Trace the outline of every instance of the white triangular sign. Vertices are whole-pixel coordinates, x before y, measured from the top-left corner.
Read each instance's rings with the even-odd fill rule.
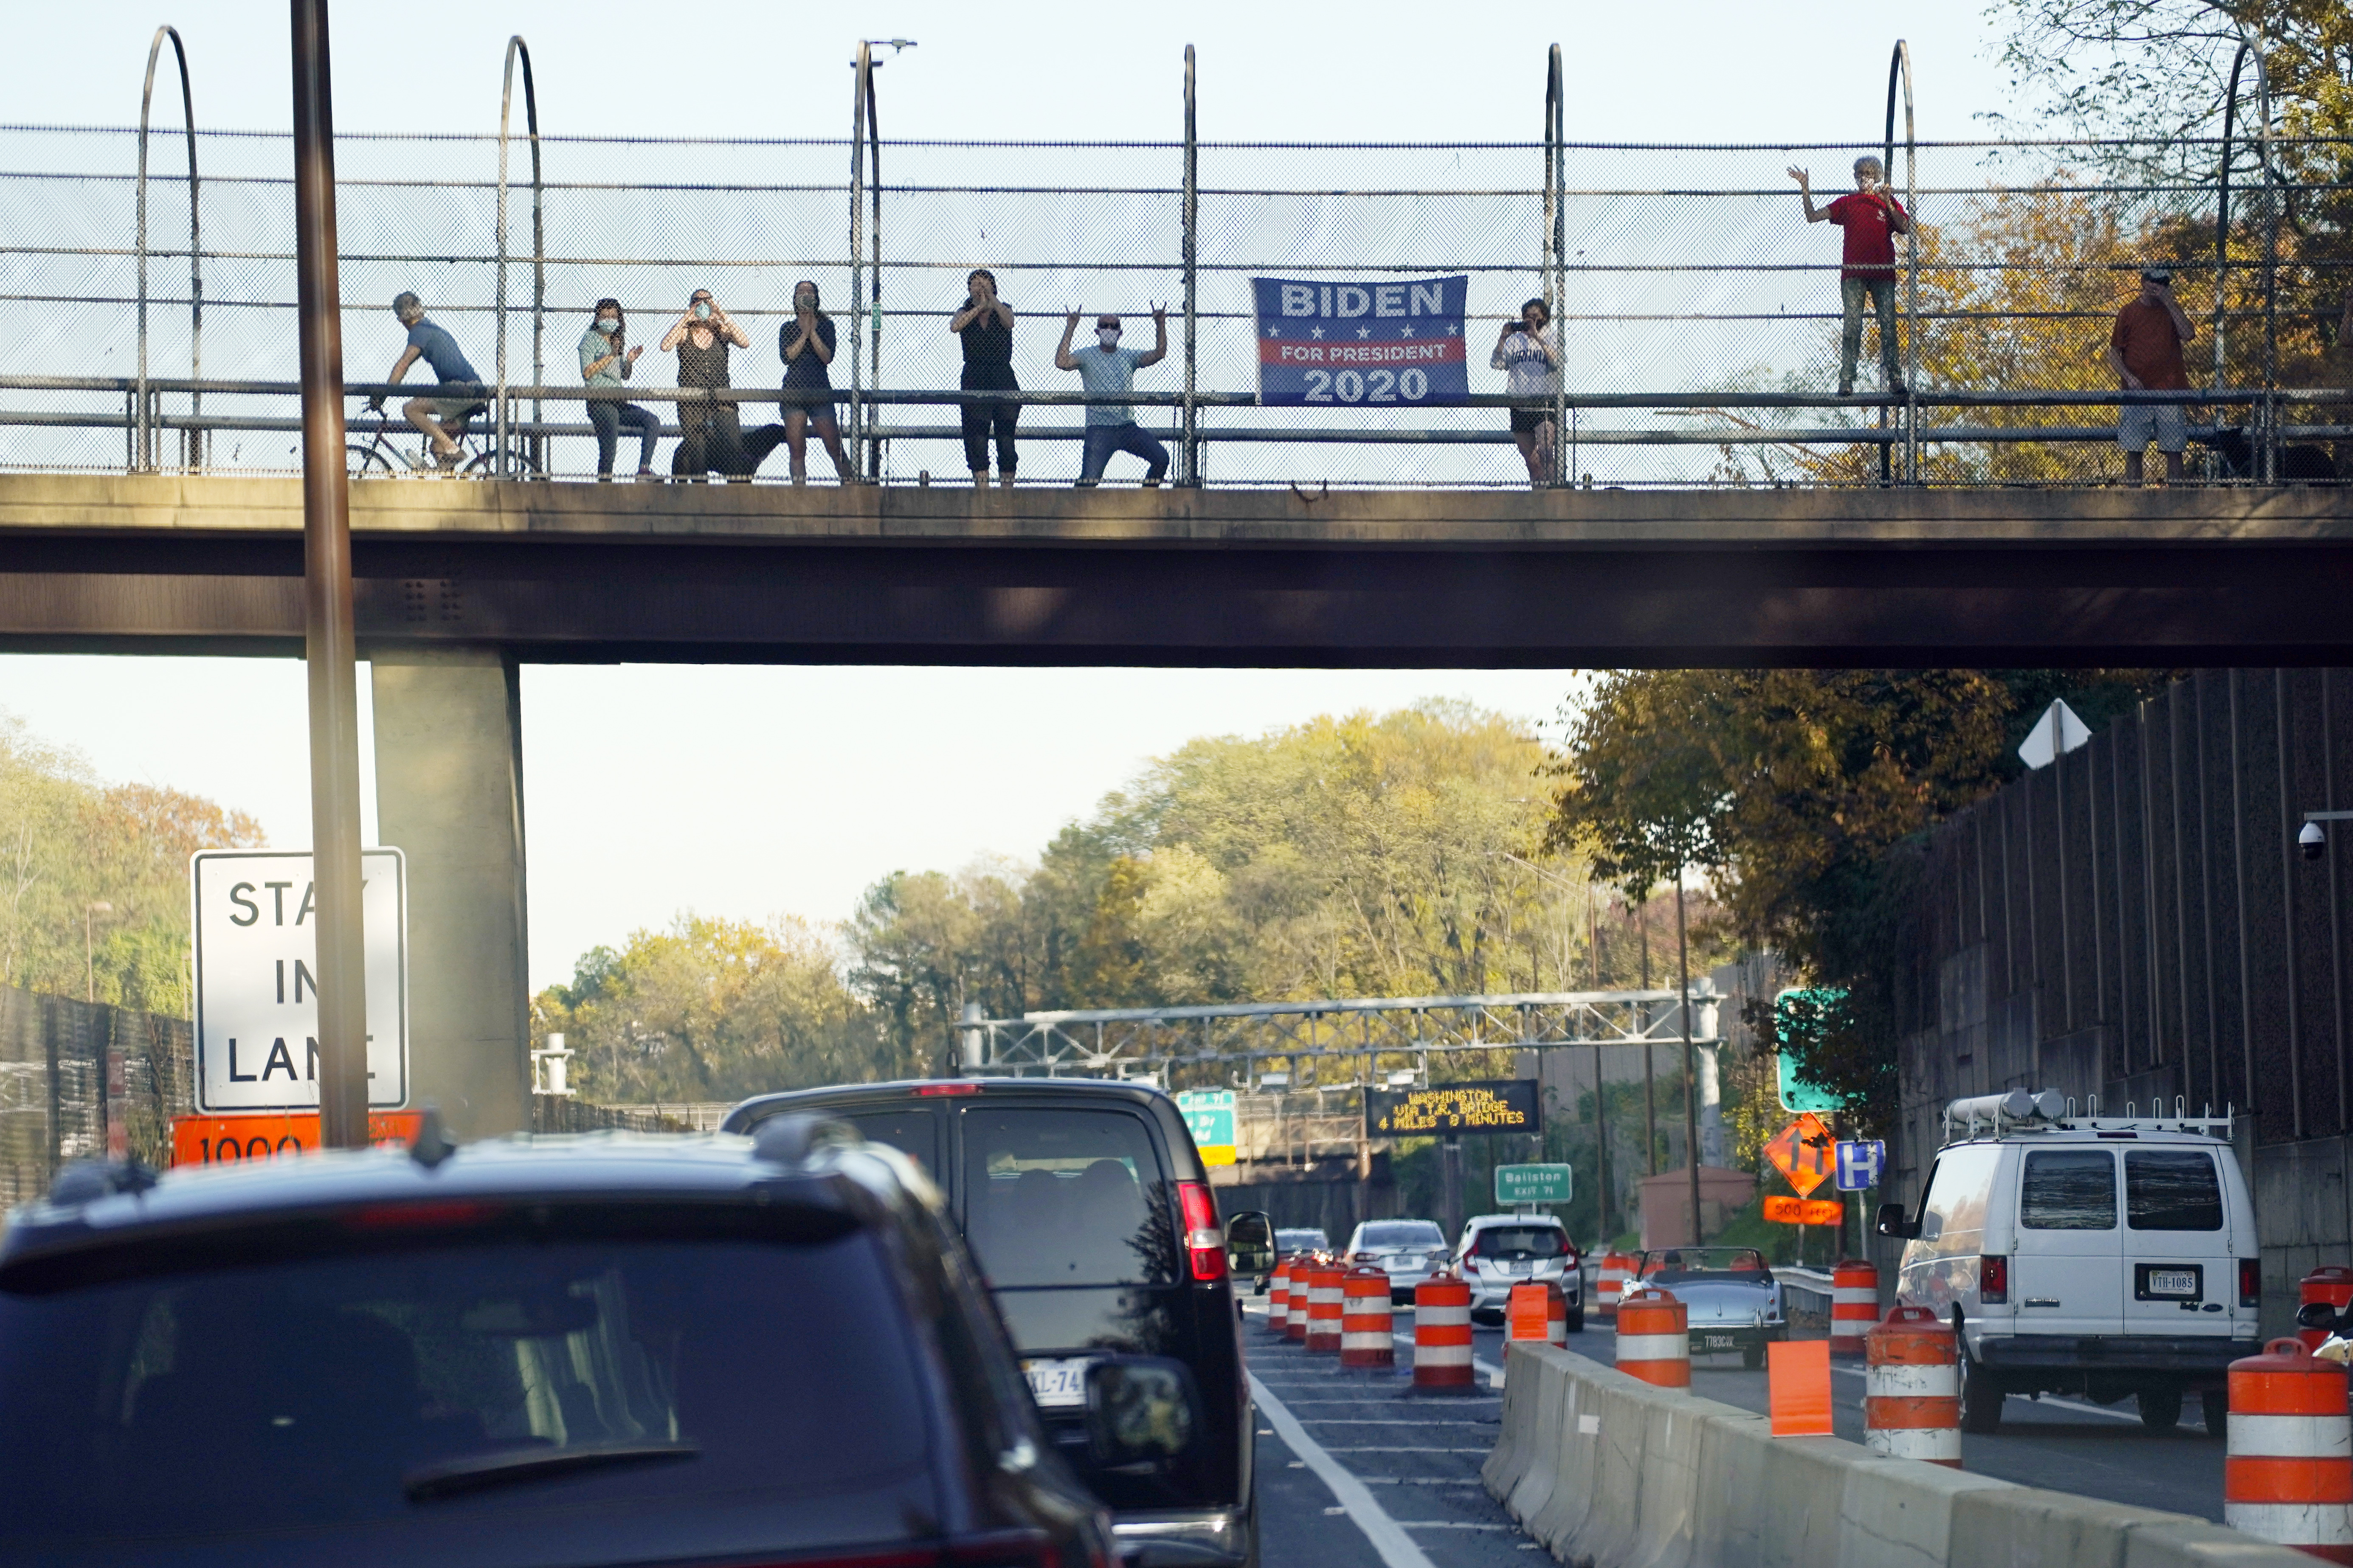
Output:
[[[2019,746],[2018,753],[2031,770],[2048,766],[2056,756],[2082,746],[2090,737],[2089,730],[2063,700],[2054,700]]]

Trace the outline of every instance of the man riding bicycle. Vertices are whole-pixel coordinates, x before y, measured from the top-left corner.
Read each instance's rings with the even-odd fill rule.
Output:
[[[465,437],[470,418],[485,408],[480,376],[463,355],[451,333],[427,319],[418,295],[405,290],[393,301],[393,311],[407,331],[406,346],[385,379],[397,385],[410,366],[422,357],[435,373],[443,392],[436,398],[413,398],[403,405],[403,416],[426,437],[442,470],[455,470],[462,455],[457,443]],[[368,409],[381,414],[385,406],[382,397],[370,398]]]

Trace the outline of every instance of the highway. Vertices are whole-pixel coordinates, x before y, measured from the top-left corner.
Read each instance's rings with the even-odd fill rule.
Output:
[[[1398,1364],[1393,1373],[1343,1372],[1335,1354],[1315,1354],[1267,1333],[1263,1297],[1246,1306],[1248,1354],[1259,1394],[1258,1448],[1262,1560],[1311,1568],[1379,1563],[1386,1568],[1491,1568],[1526,1562],[1542,1545],[1524,1535],[1479,1482],[1479,1469],[1499,1430],[1501,1400],[1487,1384],[1504,1356],[1502,1331],[1479,1328],[1473,1336],[1481,1386],[1475,1396],[1416,1396],[1409,1386],[1411,1310],[1398,1311]],[[2106,1409],[2079,1399],[2011,1397],[2000,1434],[1962,1439],[1965,1468],[2015,1482],[2221,1521],[2223,1446],[2202,1429],[2196,1401],[2188,1403],[2179,1430],[2160,1435],[2144,1429],[2130,1400]],[[1766,1373],[1743,1370],[1736,1354],[1694,1358],[1694,1394],[1761,1414],[1767,1409]],[[1863,1373],[1859,1363],[1833,1364],[1834,1423],[1837,1436],[1862,1443]],[[1614,1334],[1590,1318],[1585,1332],[1569,1336],[1569,1350],[1606,1364],[1613,1361]]]

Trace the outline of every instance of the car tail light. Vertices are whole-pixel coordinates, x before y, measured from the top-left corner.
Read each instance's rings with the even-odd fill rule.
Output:
[[[1978,1261],[1978,1296],[1982,1304],[2006,1304],[2008,1300],[2008,1258],[2003,1256],[1982,1256]]]
[[[1209,1188],[1201,1183],[1181,1182],[1177,1184],[1185,1243],[1189,1255],[1192,1278],[1197,1281],[1211,1281],[1224,1278],[1227,1270],[1224,1235]]]
[[[953,1080],[919,1084],[914,1090],[915,1096],[922,1097],[957,1096],[978,1094],[982,1089],[981,1082],[971,1080]]]
[[[2242,1258],[2238,1261],[2238,1305],[2242,1308],[2257,1308],[2261,1303],[2260,1262],[2258,1258]]]

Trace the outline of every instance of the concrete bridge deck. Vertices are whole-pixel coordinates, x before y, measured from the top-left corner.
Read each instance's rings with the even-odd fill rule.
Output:
[[[855,489],[375,479],[353,486],[358,613],[365,648],[496,645],[511,659],[1462,667],[1714,664],[2007,663],[2308,664],[2353,658],[2353,489],[1412,491]],[[280,478],[0,474],[0,648],[292,654],[301,643],[300,482]]]

